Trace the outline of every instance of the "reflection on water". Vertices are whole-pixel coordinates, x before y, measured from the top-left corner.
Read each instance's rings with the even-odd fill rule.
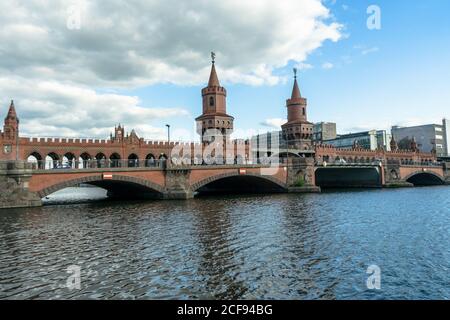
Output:
[[[449,273],[450,255],[450,187],[427,188],[388,190],[337,191],[316,195],[226,196],[202,198],[184,201],[118,202],[103,201],[86,203],[66,204],[63,200],[105,199],[104,191],[93,188],[68,189],[47,199],[48,207],[0,211],[0,299],[32,298],[37,299],[107,299],[179,299],[183,298],[270,299],[450,299]],[[382,289],[377,291],[366,289],[367,267],[373,264],[380,266],[382,273]],[[66,285],[67,267],[73,265],[81,266],[81,290],[69,290]]]
[[[87,185],[83,187],[73,187],[64,189],[54,193],[43,199],[43,203],[46,205],[59,204],[71,204],[84,203],[92,201],[99,201],[108,199],[107,190]]]

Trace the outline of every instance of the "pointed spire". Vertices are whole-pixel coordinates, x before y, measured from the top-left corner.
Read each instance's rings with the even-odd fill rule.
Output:
[[[17,116],[15,108],[14,102],[12,99],[11,102],[8,112],[7,118],[12,118],[10,117],[17,118]]]
[[[391,151],[397,151],[398,149],[398,145],[395,139],[394,135],[393,134],[391,138],[390,145]]]
[[[215,67],[215,53],[211,51],[212,65],[209,81],[208,83],[208,87],[220,87],[220,83],[218,79],[217,73]]]
[[[297,80],[297,68],[294,68],[294,84],[291,99],[300,99],[301,97],[301,96]]]

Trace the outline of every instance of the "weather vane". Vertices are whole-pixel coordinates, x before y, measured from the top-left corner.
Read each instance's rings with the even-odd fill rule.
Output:
[[[294,77],[296,80],[297,76],[297,70],[298,72],[297,68],[295,68],[293,69],[294,73]]]
[[[214,65],[216,56],[215,52],[211,52],[212,63],[213,63]]]

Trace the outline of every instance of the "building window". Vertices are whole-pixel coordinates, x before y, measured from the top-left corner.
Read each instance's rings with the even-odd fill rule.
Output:
[[[443,136],[441,135],[436,135],[436,140],[443,140]]]
[[[306,114],[306,112],[304,108],[302,109],[303,115],[304,117]]]
[[[210,97],[209,102],[209,106],[212,107],[214,106],[214,98],[212,97]]]

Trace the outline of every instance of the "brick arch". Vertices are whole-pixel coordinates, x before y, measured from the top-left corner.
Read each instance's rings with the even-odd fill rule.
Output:
[[[209,177],[204,179],[197,182],[191,186],[191,190],[194,192],[210,183],[223,179],[233,177],[242,176],[244,175],[241,175],[237,172],[227,172],[229,173],[225,173]],[[271,176],[262,175],[258,174],[251,173],[247,173],[245,176],[255,177],[269,181],[275,184],[284,189],[287,189],[286,184],[283,182]]]
[[[27,152],[26,157],[27,160],[30,156],[33,156],[38,160],[40,161],[45,160],[46,154],[44,154],[44,157],[42,153],[42,152],[36,150],[32,150],[32,151]],[[39,155],[40,159],[39,159],[34,155]]]
[[[83,150],[84,151],[80,151],[78,154],[77,152],[78,158],[81,158],[82,155],[88,155],[90,160],[91,159],[92,159],[96,156],[93,156],[91,152]]]
[[[425,171],[419,170],[421,171],[416,171],[407,175],[407,176],[402,179],[405,181],[406,181],[417,175],[422,174],[427,174],[433,176],[434,176],[440,180],[444,183],[445,183],[445,177],[442,176],[432,171]]]
[[[43,189],[37,192],[39,197],[43,198],[49,195],[65,188],[72,187],[81,184],[85,183],[87,184],[95,182],[100,182],[105,181],[102,176],[91,176],[93,175],[84,177],[70,180],[59,183],[53,185],[49,187]],[[137,185],[147,188],[152,191],[162,194],[164,192],[164,188],[157,184],[150,181],[138,178],[128,176],[118,175],[113,175],[113,179],[107,181],[126,182]]]

